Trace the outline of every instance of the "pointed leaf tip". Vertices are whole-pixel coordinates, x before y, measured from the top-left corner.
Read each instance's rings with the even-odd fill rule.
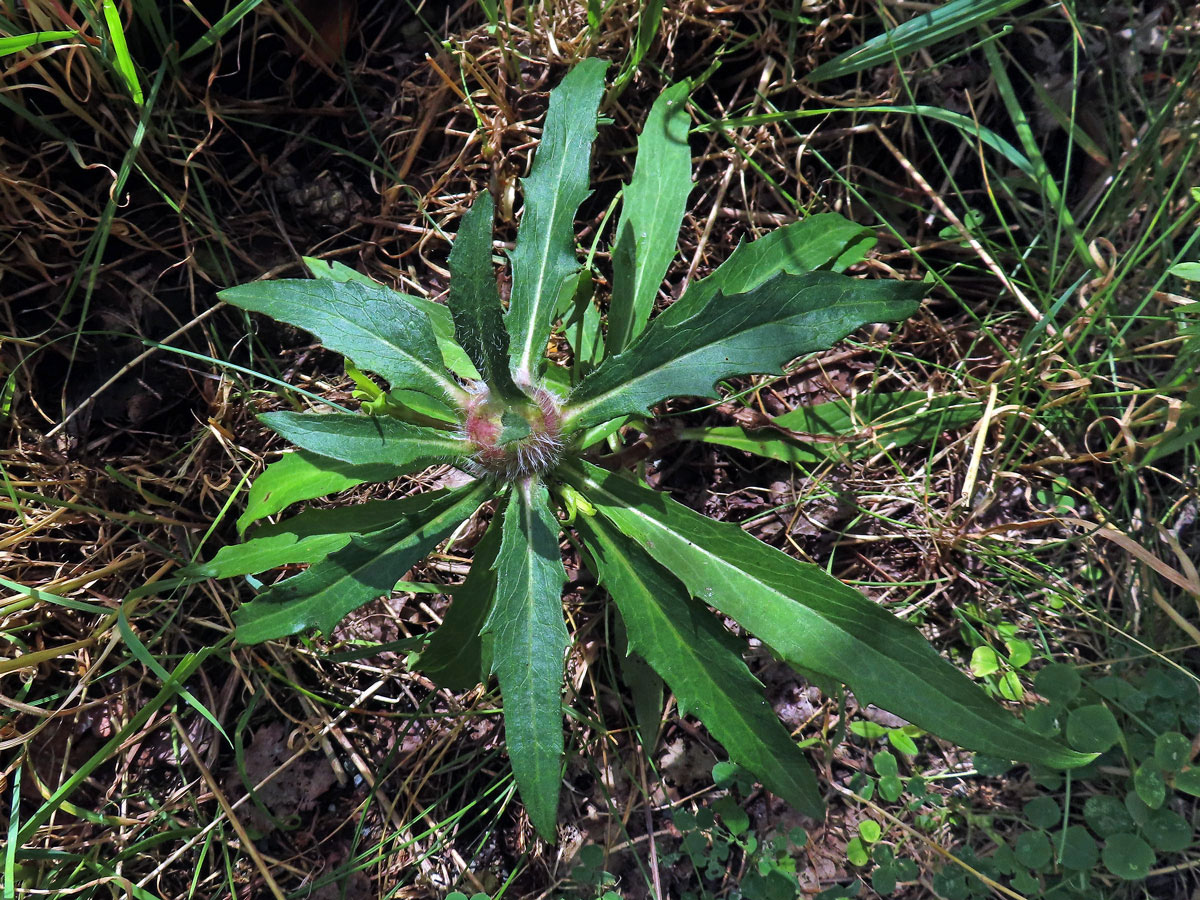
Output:
[[[574,216],[589,192],[591,150],[596,134],[596,115],[603,91],[607,61],[593,58],[580,61],[552,92],[541,139],[529,176],[522,180],[525,205],[514,248],[510,254],[512,266],[512,289],[510,307],[505,319],[512,337],[512,370],[529,379],[537,375],[550,333],[555,306],[565,280],[580,266],[575,254]]]

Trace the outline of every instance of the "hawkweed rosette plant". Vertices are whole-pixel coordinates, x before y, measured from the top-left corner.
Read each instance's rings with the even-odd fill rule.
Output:
[[[312,509],[258,528],[241,544],[224,548],[195,574],[210,577],[261,575],[283,565],[309,564],[303,572],[272,583],[234,613],[237,639],[251,644],[317,629],[327,635],[353,610],[392,591],[405,574],[487,502],[496,510],[441,625],[419,641],[410,664],[445,686],[463,689],[495,675],[502,695],[506,743],[517,785],[534,827],[549,840],[554,838],[564,747],[562,709],[564,657],[571,640],[563,618],[561,536],[568,529],[623,622],[628,651],[648,663],[674,694],[681,714],[698,717],[734,760],[801,811],[820,816],[822,795],[802,752],[770,708],[741,655],[744,647],[710,610],[735,620],[798,670],[850,686],[862,703],[875,703],[948,740],[999,757],[1064,767],[1090,760],[1028,730],[932,648],[918,632],[816,566],[797,561],[730,524],[715,522],[647,486],[620,466],[626,441],[651,432],[651,409],[671,396],[714,397],[717,382],[741,374],[774,373],[799,356],[829,347],[863,324],[903,319],[915,311],[925,291],[920,283],[864,281],[842,274],[873,244],[868,231],[834,214],[815,215],[743,246],[652,321],[653,300],[673,255],[691,183],[686,82],[672,86],[654,104],[640,138],[634,177],[624,189],[613,249],[614,283],[604,333],[575,249],[574,215],[589,192],[589,160],[607,63],[593,59],[580,62],[552,93],[541,143],[523,187],[524,207],[511,264],[511,301],[503,310],[492,259],[493,199],[482,192],[463,219],[449,259],[451,282],[446,306],[386,289],[343,268],[311,264],[317,279],[250,283],[222,292],[224,301],[304,328],[346,358],[364,404],[361,412],[270,412],[260,419],[298,448],[270,465],[251,487],[239,531],[296,503],[367,482],[383,482],[447,460],[474,477],[466,486],[336,509]],[[548,363],[544,353],[557,326],[570,347],[570,366]]]

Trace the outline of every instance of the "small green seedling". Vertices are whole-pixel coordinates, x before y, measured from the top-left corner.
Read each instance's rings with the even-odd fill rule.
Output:
[[[196,574],[215,577],[262,574],[284,565],[308,564],[306,571],[276,581],[235,612],[236,638],[250,644],[318,629],[327,636],[349,612],[394,590],[403,575],[488,503],[492,519],[442,625],[420,640],[411,665],[447,687],[465,687],[497,675],[512,771],[532,823],[548,840],[555,836],[563,751],[562,680],[569,635],[562,612],[561,532],[571,530],[588,566],[622,618],[629,650],[662,675],[682,713],[698,717],[738,764],[799,809],[820,816],[822,795],[798,745],[776,717],[742,658],[742,646],[708,608],[736,621],[800,670],[850,685],[862,703],[875,703],[949,740],[1005,758],[1067,768],[1091,759],[1023,727],[904,623],[814,565],[799,562],[732,525],[714,522],[640,482],[624,465],[652,440],[651,410],[669,397],[712,397],[722,378],[776,372],[799,356],[829,347],[863,324],[903,319],[915,311],[926,288],[920,283],[863,281],[841,273],[872,245],[870,232],[834,214],[815,215],[736,249],[728,260],[651,321],[655,296],[674,252],[691,182],[686,82],[667,89],[650,111],[612,246],[614,277],[605,335],[578,260],[573,219],[589,190],[589,160],[607,63],[593,59],[580,62],[552,94],[541,142],[524,188],[524,211],[510,262],[512,291],[504,312],[492,260],[493,199],[482,193],[463,219],[450,258],[451,286],[446,307],[367,282],[344,269],[320,268],[316,280],[250,283],[222,292],[224,301],[304,328],[350,361],[367,412],[267,412],[262,421],[299,448],[268,467],[252,486],[240,530],[295,503],[449,462],[476,477],[467,486],[337,509],[313,509],[257,529],[250,541],[223,550]],[[547,362],[544,353],[559,322],[573,355],[569,367]],[[386,381],[390,389],[374,391],[364,371]]]

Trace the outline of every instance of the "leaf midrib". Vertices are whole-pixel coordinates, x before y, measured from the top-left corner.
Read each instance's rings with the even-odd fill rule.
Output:
[[[553,202],[550,206],[545,233],[545,241],[541,244],[535,245],[533,249],[541,248],[543,252],[539,256],[540,261],[535,270],[537,276],[532,287],[531,315],[517,362],[518,371],[528,376],[532,373],[532,366],[536,334],[541,328],[540,308],[548,303],[556,301],[557,297],[547,299],[544,287],[547,272],[551,266],[550,248],[555,242],[555,231],[556,217],[565,191],[554,190],[553,195]],[[555,180],[561,183],[563,172],[569,168],[569,156],[566,145],[570,142],[564,139],[564,145],[557,169],[552,171],[558,176]],[[531,178],[541,176],[541,171],[531,174]]]
[[[409,360],[419,369],[441,386],[445,394],[437,399],[465,403],[467,396],[463,388],[446,375],[427,363],[404,345],[396,342],[379,333],[365,329],[357,321],[354,326],[368,337],[377,339],[379,344],[394,351],[400,356]],[[322,311],[312,302],[305,305],[316,312]],[[422,311],[413,307],[415,313],[428,316]],[[409,386],[392,384],[392,388],[405,387]],[[298,293],[303,297],[303,292]]]
[[[792,313],[776,321],[759,322],[714,338],[682,355],[672,357],[660,364],[640,371],[633,377],[578,405],[568,404],[563,426],[565,433],[584,427],[577,424],[589,412],[628,389],[631,384],[646,381],[718,345],[743,336],[753,331],[774,326],[781,327],[783,322],[800,317],[827,312],[826,308]],[[611,358],[614,363],[627,353],[636,353],[638,349],[636,341],[619,355]],[[713,385],[724,376],[715,374],[709,387],[711,392]],[[686,319],[672,326],[680,329],[691,320]],[[707,306],[698,312],[694,318],[706,315]],[[763,371],[775,368],[776,364],[764,365]],[[640,334],[638,339],[652,332],[648,329]],[[598,424],[590,421],[587,425]],[[800,351],[799,355],[809,351]],[[602,369],[593,374],[602,373]]]
[[[607,497],[614,506],[618,506],[648,523],[655,529],[672,535],[687,542],[692,551],[705,558],[710,564],[715,563],[724,571],[732,571],[741,578],[752,582],[776,597],[781,598],[789,603],[796,604],[795,599],[762,581],[749,575],[731,563],[714,554],[702,545],[671,531],[664,525],[635,507],[627,504],[619,497],[611,493],[585,472],[575,469],[590,488]],[[961,712],[990,729],[992,725],[969,708],[960,706]],[[869,646],[865,645],[851,632],[836,626],[856,644],[871,650]],[[803,607],[813,614],[828,621],[826,617],[810,607]],[[698,597],[704,602],[709,603],[721,611],[721,607],[712,604],[712,598]],[[902,665],[894,663],[895,667],[903,669]],[[797,660],[800,665],[805,664]]]

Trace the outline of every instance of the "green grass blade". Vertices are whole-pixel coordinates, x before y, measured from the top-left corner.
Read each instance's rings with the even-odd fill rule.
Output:
[[[661,0],[646,0],[639,12],[638,23],[633,46],[614,83],[611,97],[619,96],[635,74],[650,48],[660,28],[664,6]]]
[[[552,317],[564,282],[580,266],[575,253],[574,215],[589,192],[590,158],[596,131],[596,113],[603,90],[607,62],[596,58],[581,61],[552,92],[543,132],[529,176],[523,180],[524,209],[514,249],[510,255],[512,266],[512,293],[506,321],[512,340],[512,368],[516,375],[530,381],[537,375],[552,325]]]
[[[438,460],[470,455],[471,446],[446,431],[409,424],[389,417],[375,417],[358,414],[336,413],[312,414],[289,412],[272,412],[259,415],[259,420],[300,448],[316,455],[349,463],[356,467],[389,465],[409,472]]]
[[[421,514],[369,535],[353,535],[347,545],[301,573],[276,584],[234,612],[237,640],[248,645],[316,629],[328,636],[344,617],[359,607],[391,592],[402,576],[478,508],[492,488],[485,483],[479,482],[445,494]]]
[[[926,289],[920,282],[864,281],[829,272],[812,272],[797,276],[782,273],[746,293],[727,295],[718,291],[694,315],[681,321],[665,314],[653,322],[626,351],[607,360],[571,394],[565,413],[564,432],[585,428],[625,414],[645,414],[651,406],[671,396],[714,396],[715,382],[734,375],[780,371],[783,364],[805,353],[826,349],[864,323],[902,319],[914,313]]]
[[[561,466],[559,472],[607,519],[653,554],[654,559],[684,583],[693,596],[739,622],[791,664],[849,685],[861,704],[873,703],[960,745],[999,757],[1062,767],[1085,764],[1093,755],[1076,753],[1028,730],[932,648],[918,632],[813,564],[802,563],[761,542],[734,524],[715,522],[661,494],[585,462]]]
[[[952,0],[920,14],[894,28],[819,66],[807,75],[807,81],[816,82],[854,73],[885,64],[956,36],[1021,5],[1025,0]]]
[[[73,39],[77,38],[77,33],[73,31],[40,31],[23,34],[0,37],[0,56],[5,56],[22,51],[33,45],[50,41]]]
[[[526,404],[529,400],[513,381],[509,365],[509,336],[505,327],[501,301],[492,262],[492,235],[494,204],[490,193],[483,191],[462,219],[449,259],[451,278],[447,303],[453,319],[455,337],[493,392],[511,403]]]
[[[1023,106],[1014,89],[999,51],[994,42],[987,42],[983,49],[998,90],[1023,148],[1033,167],[1033,176],[1044,196],[1046,203],[1069,236],[1079,262],[1088,269],[1092,268],[1095,264],[1082,233],[1072,215],[1061,190],[1046,162]]]
[[[821,818],[824,806],[814,776],[804,756],[765,699],[761,683],[750,672],[741,656],[744,647],[638,546],[599,517],[578,516],[575,525],[597,567],[597,577],[615,602],[626,626],[629,651],[639,654],[661,675],[676,696],[680,714],[697,716],[728,752],[731,759],[751,772],[768,788],[808,815]]]
[[[682,429],[675,434],[680,440],[698,440],[796,464],[811,465],[831,459],[856,458],[934,438],[943,431],[963,427],[979,420],[983,407],[981,402],[950,395],[931,397],[918,390],[880,394],[864,393],[852,399],[842,398],[812,407],[802,407],[772,419],[769,427],[751,428],[724,426]],[[834,441],[812,440],[813,435],[836,437]]]
[[[327,348],[350,358],[359,368],[377,373],[396,387],[421,392],[443,402],[449,400],[464,405],[468,395],[444,369],[441,352],[427,314],[405,301],[402,295],[383,287],[354,281],[338,282],[328,279],[256,281],[230,288],[218,294],[225,301],[240,308],[262,313],[313,333]]]
[[[130,737],[135,734],[165,705],[176,697],[184,685],[209,656],[221,649],[221,644],[184,655],[179,664],[164,682],[156,695],[137,709],[126,723],[101,747],[71,774],[63,782],[20,827],[13,842],[18,847],[28,843],[41,825],[51,818],[63,803],[100,765],[109,762]]]
[[[561,701],[565,650],[571,642],[563,618],[561,594],[566,578],[559,547],[559,524],[550,508],[548,490],[541,484],[528,480],[514,486],[504,514],[502,543],[496,561],[497,586],[495,600],[482,630],[493,639],[493,671],[498,677],[503,698],[506,743],[518,789],[535,829],[548,841],[555,841],[562,755],[564,750]]]
[[[218,42],[226,33],[259,5],[263,0],[241,0],[235,6],[226,13],[182,54],[179,61],[185,61]]]
[[[126,607],[124,603],[118,611],[117,618],[118,633],[135,658],[165,684],[170,681],[170,674],[154,657],[135,632],[126,613]],[[232,742],[217,717],[186,688],[181,686],[178,692],[184,701],[206,719],[225,740],[228,745],[232,746]]]
[[[108,37],[113,49],[115,67],[124,81],[132,99],[136,105],[143,106],[144,97],[134,62],[128,48],[119,11],[113,0],[102,0],[102,9]]]
[[[962,114],[941,108],[918,104],[914,105],[886,105],[855,107],[855,114],[875,113],[884,114],[896,113],[934,119],[953,126],[966,136],[982,143],[999,153],[1012,165],[1030,177],[1035,177],[1035,168],[1026,156],[1002,136]],[[694,129],[701,132],[718,130],[729,132],[737,128],[767,125],[801,119],[828,115],[836,110],[823,108],[769,112],[750,116],[720,119]],[[827,213],[821,215],[831,217],[836,214]]]
[[[617,354],[644,328],[651,314],[658,289],[675,254],[681,225],[691,187],[691,154],[687,139],[689,119],[686,104],[690,83],[685,81],[666,89],[653,104],[638,143],[638,150],[633,177],[624,191],[614,253],[613,291],[609,309],[608,353]]]
[[[3,896],[4,900],[15,900],[16,880],[16,853],[18,846],[18,836],[20,820],[21,780],[24,766],[15,766],[11,778],[11,803],[7,826],[7,839],[4,854],[4,875]]]

